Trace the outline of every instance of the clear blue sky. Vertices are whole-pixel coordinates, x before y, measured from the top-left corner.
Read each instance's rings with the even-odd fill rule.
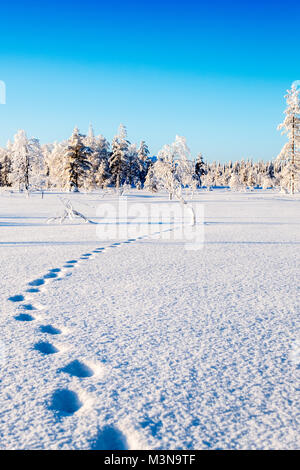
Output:
[[[201,151],[208,160],[225,160],[251,157],[255,159],[270,159],[276,156],[285,140],[275,129],[282,118],[285,104],[283,94],[293,81],[300,79],[299,45],[300,41],[300,2],[292,0],[288,3],[281,1],[170,1],[90,1],[12,1],[1,3],[0,56],[0,79],[7,83],[7,105],[0,105],[0,145],[4,145],[17,129],[24,128],[30,136],[39,137],[43,143],[67,138],[76,124],[85,133],[91,121],[96,131],[111,139],[115,133],[120,122],[126,124],[130,141],[146,140],[153,155],[165,143],[171,142],[177,134],[186,136],[193,155]]]

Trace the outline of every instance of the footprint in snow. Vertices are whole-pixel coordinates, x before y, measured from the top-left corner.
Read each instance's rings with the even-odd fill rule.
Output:
[[[59,350],[49,342],[39,342],[34,345],[34,349],[42,353],[47,355],[52,354],[59,352]]]
[[[56,335],[61,334],[61,330],[60,330],[56,328],[51,325],[43,325],[40,327],[40,331],[43,333],[51,334],[52,335]]]
[[[36,310],[36,306],[35,308],[32,304],[23,304],[21,305],[17,308],[25,310],[30,311]]]
[[[52,279],[57,277],[57,274],[54,272],[50,272],[50,270],[49,273],[48,273],[42,277],[44,277],[44,279]]]
[[[28,314],[21,314],[17,316],[15,316],[15,318],[17,321],[28,322],[33,321],[35,318],[32,316]]]
[[[61,369],[59,370],[62,372],[68,373],[69,375],[78,377],[79,378],[84,378],[93,376],[94,374],[93,370],[82,362],[78,360],[71,361],[68,365]]]
[[[28,285],[33,286],[40,286],[44,284],[46,282],[44,281],[46,280],[42,279],[38,278],[40,279],[35,279],[35,280],[28,283]]]
[[[50,409],[57,412],[62,415],[65,416],[71,415],[78,411],[83,405],[80,400],[77,394],[71,390],[65,389],[60,389],[55,391],[53,395],[51,400]]]
[[[125,436],[120,430],[113,426],[106,426],[99,430],[97,435],[91,442],[91,450],[128,450],[129,447]]]
[[[22,295],[14,295],[16,296],[12,296],[8,298],[9,301],[14,302],[19,302],[24,301],[24,296]]]

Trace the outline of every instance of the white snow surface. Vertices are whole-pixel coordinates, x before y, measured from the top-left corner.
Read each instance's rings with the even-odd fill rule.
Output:
[[[33,195],[27,199],[23,194],[0,194],[0,293],[1,297],[0,340],[0,449],[299,449],[299,338],[300,197],[257,191],[238,193],[218,190],[197,193],[194,203],[204,205],[205,223],[205,242],[202,249],[189,251],[181,241],[163,239],[156,234],[157,226],[141,225],[140,237],[101,241],[96,225],[73,221],[62,225],[46,223],[46,219],[63,210],[57,194]],[[75,208],[100,224],[97,208],[117,196],[109,195],[101,198],[96,194],[74,194],[70,196]],[[153,195],[137,191],[129,194],[133,201],[147,204],[167,202],[166,194]]]

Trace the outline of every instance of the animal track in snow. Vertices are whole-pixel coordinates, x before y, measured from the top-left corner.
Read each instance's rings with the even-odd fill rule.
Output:
[[[71,361],[68,365],[61,369],[59,370],[62,372],[68,373],[69,375],[78,377],[79,378],[84,378],[93,376],[94,374],[93,370],[82,362],[78,360]]]
[[[46,355],[54,354],[58,352],[59,352],[59,350],[49,342],[39,342],[34,345],[34,349]]]
[[[57,278],[57,273],[50,271],[45,275],[44,274],[44,279],[52,279]]]
[[[80,409],[83,405],[79,399],[78,395],[74,392],[70,390],[66,389],[58,389],[53,393],[51,404],[49,408],[65,416],[73,414]]]
[[[113,426],[106,426],[99,430],[95,438],[91,443],[91,450],[128,450],[128,446],[126,438],[120,430]]]
[[[41,278],[37,279],[35,279],[35,280],[28,283],[29,286],[40,286],[44,284],[45,284],[45,280]]]
[[[15,315],[15,319],[18,321],[27,322],[33,321],[35,318],[32,316],[28,314],[20,314],[16,316]]]
[[[71,275],[70,270],[84,261],[95,258],[97,254],[103,253],[111,248],[121,247],[129,243],[136,241],[136,239],[129,239],[122,242],[117,242],[105,247],[98,247],[90,253],[85,253],[81,255],[79,259],[73,259],[66,261],[62,268],[50,268],[46,274],[29,282],[26,292],[30,294],[38,293],[44,290],[49,282],[54,281],[59,281]],[[73,391],[66,388],[55,390],[51,398],[51,403],[47,406],[60,416],[69,416],[77,412],[83,405],[77,394]],[[124,450],[128,449],[126,438],[121,431],[113,426],[107,426],[99,430],[92,444],[92,449],[114,450]],[[79,379],[85,379],[103,374],[103,370],[101,366],[85,363],[82,361],[75,359],[57,371],[62,372]],[[40,317],[35,317],[26,312],[32,311],[45,308],[44,306],[39,306],[35,303],[23,303],[18,305],[18,310],[24,310],[14,317],[16,321],[25,322],[32,322]],[[50,342],[46,340],[44,341],[39,341],[33,344],[33,349],[42,354],[48,356],[64,351],[60,346],[59,349]],[[63,332],[50,324],[39,325],[38,329],[41,333],[53,336],[59,335]],[[20,303],[25,301],[25,296],[21,294],[17,294],[8,298],[10,302]],[[27,296],[27,302],[29,299],[33,296]]]
[[[53,325],[42,325],[41,327],[40,325],[40,330],[43,334],[44,333],[52,335],[56,335],[61,334],[61,330],[52,326]]]
[[[32,304],[23,304],[19,306],[19,309],[22,309],[27,311],[31,311],[36,310],[36,306],[35,308]]]
[[[19,302],[24,301],[24,296],[22,295],[14,295],[16,296],[12,296],[8,298],[9,301],[14,302]]]

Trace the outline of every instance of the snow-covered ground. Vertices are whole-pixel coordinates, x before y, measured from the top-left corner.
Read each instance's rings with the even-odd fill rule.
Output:
[[[44,222],[62,208],[57,194],[33,195],[27,200],[24,195],[4,193],[0,197],[0,292],[1,296],[0,339],[0,448],[5,449],[279,449],[299,449],[299,403],[297,393],[300,351],[299,323],[300,198],[265,192],[234,193],[221,191],[201,192],[195,196],[195,204],[205,208],[204,246],[198,250],[187,250],[184,241],[158,236],[156,224],[141,224],[139,236],[103,241],[98,230],[102,222],[97,208],[113,202],[114,196],[74,194],[70,196],[75,207],[100,225],[69,222],[63,225]],[[136,192],[129,195],[129,203],[158,204],[167,202],[166,196]]]

